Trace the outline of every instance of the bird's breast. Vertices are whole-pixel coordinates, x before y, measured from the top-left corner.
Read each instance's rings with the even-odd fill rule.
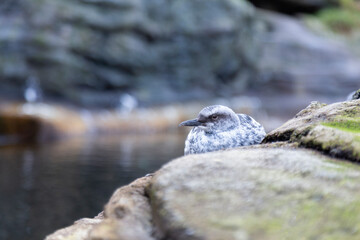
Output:
[[[233,131],[224,132],[216,133],[207,133],[202,130],[194,128],[189,134],[186,140],[185,145],[185,154],[202,153],[215,151],[234,147],[242,145],[242,138],[237,132]]]

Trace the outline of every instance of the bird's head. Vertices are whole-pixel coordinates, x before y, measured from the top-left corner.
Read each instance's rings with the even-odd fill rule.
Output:
[[[197,118],[195,119],[185,121],[179,124],[179,126],[188,126],[197,127],[203,130],[208,133],[220,132],[227,131],[231,130],[240,125],[240,121],[236,113],[228,107],[220,105],[215,105],[209,106],[201,110]]]

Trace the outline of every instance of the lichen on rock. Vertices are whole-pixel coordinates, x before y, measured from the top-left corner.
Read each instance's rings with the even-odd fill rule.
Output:
[[[250,149],[242,148],[237,150],[190,156],[173,161],[161,169],[156,175],[148,189],[157,225],[162,229],[165,239],[299,239],[319,238],[328,239],[356,239],[360,237],[359,213],[360,194],[355,194],[360,187],[358,181],[360,177],[360,167],[350,164],[342,165],[313,151],[287,148],[274,148],[266,149],[260,148]]]
[[[335,103],[328,105],[316,103],[312,103],[308,107],[301,111],[293,118],[277,129],[274,130],[267,135],[264,142],[289,141],[298,143],[302,146],[319,150],[336,157],[343,158],[355,161],[360,161],[360,101],[355,99],[354,101],[350,101]]]

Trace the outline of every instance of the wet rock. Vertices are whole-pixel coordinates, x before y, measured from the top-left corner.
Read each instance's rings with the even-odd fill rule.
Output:
[[[241,149],[208,154],[192,155],[172,161],[161,169],[155,176],[148,190],[154,214],[155,223],[162,231],[162,239],[296,239],[322,238],[349,239],[358,239],[360,230],[358,224],[360,210],[359,206],[360,196],[358,192],[360,188],[360,167],[349,163],[338,162],[310,150],[292,149],[287,147],[263,149],[261,146],[255,149]]]
[[[52,105],[40,103],[27,103],[23,104],[13,103],[0,104],[0,145],[7,145],[29,143],[36,143],[54,140],[65,137],[76,136],[87,133],[89,130],[82,116],[72,109],[57,105]]]
[[[167,106],[159,108],[145,109],[139,109],[129,112],[124,112],[119,109],[92,111],[81,109],[68,107],[63,105],[38,103],[6,103],[0,105],[0,145],[8,145],[28,143],[41,143],[64,138],[96,133],[102,134],[107,133],[144,133],[163,132],[166,130],[177,128],[177,124],[194,113],[189,111],[182,107],[171,107]]]
[[[319,150],[336,157],[349,159],[355,161],[360,161],[360,100],[354,100],[352,101],[341,102],[328,105],[315,102],[311,103],[307,108],[301,111],[293,118],[280,127],[270,132],[264,140],[264,142],[287,141],[299,143],[302,146]]]
[[[113,195],[107,204],[103,213],[93,219],[83,219],[76,221],[74,225],[57,231],[51,235],[47,236],[46,240],[116,240],[120,239],[125,240],[153,240],[152,234],[154,230],[151,222],[152,218],[150,205],[148,199],[145,195],[145,189],[149,184],[151,177],[145,177],[137,180],[127,186],[118,189]]]

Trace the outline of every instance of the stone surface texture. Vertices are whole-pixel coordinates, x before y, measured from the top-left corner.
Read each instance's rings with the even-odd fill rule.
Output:
[[[355,161],[360,161],[360,100],[354,100],[350,101],[340,102],[327,105],[316,102],[311,103],[308,107],[301,111],[293,118],[280,127],[270,132],[264,140],[264,142],[285,141],[296,142],[303,146],[310,148],[317,149],[336,157],[349,159]]]
[[[249,88],[276,90],[280,88],[292,93],[300,93],[307,91],[317,94],[345,94],[359,88],[360,64],[345,47],[312,33],[297,20],[292,18],[257,10],[245,0],[110,0],[8,0],[0,4],[0,75],[2,81],[1,95],[11,98],[21,98],[28,79],[37,79],[44,93],[44,98],[63,99],[88,106],[117,106],[121,94],[129,93],[136,97],[141,104],[153,104],[173,101],[210,98],[214,96],[227,96],[244,92]],[[265,88],[263,83],[269,83]]]
[[[259,77],[263,82],[262,86],[286,94],[291,93],[306,96],[306,94],[314,94],[317,98],[322,95],[346,96],[355,89],[359,89],[358,76],[360,76],[359,60],[348,50],[344,44],[333,39],[324,37],[311,31],[300,21],[291,17],[270,12],[258,10],[258,16],[266,25],[266,31],[262,34],[262,39],[258,39],[261,43],[260,57],[257,63]]]
[[[76,221],[74,225],[57,231],[46,238],[46,240],[121,240],[152,240],[153,227],[151,223],[152,218],[151,214],[151,210],[148,199],[145,195],[145,188],[150,184],[151,176],[138,179],[127,186],[117,189],[107,204],[103,213],[93,219],[83,219]]]
[[[163,167],[156,175],[149,190],[151,202],[155,213],[156,224],[162,229],[164,239],[312,239],[359,239],[359,206],[360,194],[358,194],[360,173],[358,166],[346,163],[337,163],[333,160],[308,150],[300,150],[284,148],[260,149],[243,149],[200,155],[194,155],[176,160]]]
[[[89,218],[84,218],[79,220],[74,223],[74,225],[61,229],[52,234],[48,236],[47,236],[45,240],[80,240],[87,239],[89,235],[89,233],[93,228],[95,226],[99,224],[103,221],[102,216],[98,216],[93,219]]]
[[[360,89],[356,91],[355,91],[351,98],[351,100],[353,100],[360,99]]]
[[[104,239],[118,240],[145,239],[305,239],[343,239],[354,240],[360,238],[360,210],[359,206],[360,196],[360,166],[351,163],[340,161],[324,156],[312,150],[300,149],[293,145],[279,143],[197,155],[191,155],[174,160],[155,173],[154,177],[146,177],[116,191],[105,208],[103,220],[83,220],[70,227],[60,230],[49,236],[46,240],[89,239],[93,240]],[[81,222],[89,223],[84,227]]]
[[[360,166],[355,162],[359,160],[359,119],[360,99],[327,105],[315,101],[282,126],[268,134],[263,144],[243,147],[235,149],[202,154],[189,155],[173,160],[164,166],[152,176],[141,178],[130,184],[117,190],[107,204],[104,211],[96,218],[77,221],[74,225],[58,231],[47,237],[47,240],[170,240],[184,239],[189,240],[213,240],[232,239],[237,240],[318,239],[322,240],[335,239],[360,240]]]
[[[113,0],[80,1],[72,0],[24,0],[11,3],[14,10],[0,16],[7,19],[2,22],[0,43],[6,51],[1,50],[0,75],[4,81],[7,92],[19,92],[18,85],[25,85],[25,81],[30,75],[38,79],[46,95],[51,95],[68,99],[72,101],[89,105],[107,105],[116,104],[120,93],[131,92],[142,102],[154,102],[187,98],[206,95],[206,89],[216,89],[220,91],[241,90],[254,74],[254,65],[257,58],[257,43],[251,39],[258,31],[258,23],[253,7],[244,0],[216,0],[212,1],[194,0]]]

